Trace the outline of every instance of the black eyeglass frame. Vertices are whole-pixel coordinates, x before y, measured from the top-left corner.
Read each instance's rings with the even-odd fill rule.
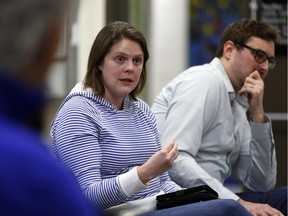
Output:
[[[251,47],[245,44],[236,42],[235,44],[236,44],[242,47],[249,49],[254,58],[258,63],[262,63],[266,61],[267,59],[269,63],[269,69],[274,69],[278,62],[277,61],[274,57],[268,57],[266,53],[264,51],[257,49]],[[265,56],[265,58],[262,57]]]

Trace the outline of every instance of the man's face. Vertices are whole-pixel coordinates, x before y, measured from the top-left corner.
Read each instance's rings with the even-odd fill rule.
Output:
[[[242,49],[236,50],[233,61],[233,67],[235,79],[237,83],[237,88],[241,88],[245,80],[252,72],[257,71],[260,75],[263,80],[268,73],[269,69],[269,60],[274,57],[275,47],[273,41],[267,41],[260,38],[255,37],[251,37],[244,45],[243,43]],[[262,62],[258,60],[261,58]]]

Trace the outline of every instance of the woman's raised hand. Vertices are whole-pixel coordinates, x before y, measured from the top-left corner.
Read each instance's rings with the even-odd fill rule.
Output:
[[[178,154],[178,147],[176,143],[175,142],[171,142],[150,157],[147,161],[147,162],[142,165],[138,167],[138,175],[143,184],[145,184],[155,177],[167,171],[171,168],[174,161],[177,158]]]

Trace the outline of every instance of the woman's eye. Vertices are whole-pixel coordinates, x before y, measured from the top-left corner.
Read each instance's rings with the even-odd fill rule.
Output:
[[[122,56],[117,56],[116,59],[118,62],[124,62],[125,58]]]
[[[138,64],[137,65],[142,63],[142,59],[140,58],[136,58],[133,60],[134,64]]]

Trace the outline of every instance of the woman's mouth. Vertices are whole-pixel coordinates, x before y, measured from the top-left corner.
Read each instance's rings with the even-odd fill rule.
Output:
[[[132,79],[126,78],[124,79],[120,79],[121,82],[130,82],[128,83],[132,82]]]

